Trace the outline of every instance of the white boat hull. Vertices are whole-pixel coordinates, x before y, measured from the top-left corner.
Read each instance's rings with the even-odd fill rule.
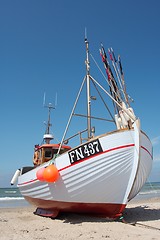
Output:
[[[60,175],[57,181],[53,183],[49,183],[37,180],[36,173],[42,166],[38,167],[19,176],[18,181],[18,186],[25,199],[37,207],[40,208],[58,211],[81,212],[100,214],[110,217],[116,217],[122,213],[128,201],[137,195],[146,181],[151,170],[152,162],[152,146],[148,137],[138,128],[136,122],[133,129],[129,130],[122,130],[103,135],[91,140],[92,145],[87,145],[87,148],[83,144],[74,149],[59,156],[55,159],[55,163]],[[84,149],[87,149],[86,156],[84,153]],[[91,146],[90,150],[88,153],[88,146]],[[45,163],[43,167],[48,165],[50,163]]]

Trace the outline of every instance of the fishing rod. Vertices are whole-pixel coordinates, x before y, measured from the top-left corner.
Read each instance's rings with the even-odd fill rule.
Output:
[[[113,58],[113,63],[116,63],[113,65],[115,65],[117,72],[119,81],[124,97],[125,100],[128,105],[129,106],[130,106],[127,93],[126,92],[126,87],[125,83],[123,70],[121,61],[120,56],[119,54],[118,57],[118,61],[116,58],[114,53],[113,48],[110,48],[110,53],[111,53],[113,57],[112,60]]]
[[[110,48],[108,48],[108,52],[110,57],[110,59],[112,63],[113,68],[115,72],[116,76],[118,80],[118,84],[119,82],[121,92],[123,92],[124,98],[125,96],[122,85],[121,81],[121,77],[119,75],[117,63],[117,59],[116,59],[113,51],[112,53]]]
[[[108,77],[108,82],[110,89],[111,95],[112,95],[114,99],[116,99],[117,102],[122,102],[122,101],[119,91],[116,80],[115,79],[113,73],[109,64],[109,62],[104,48],[102,44],[101,45],[100,53],[102,60],[102,61],[104,64],[105,69]],[[114,102],[113,105],[114,103],[114,107],[118,112],[117,105],[116,107]]]
[[[115,79],[114,75],[110,66],[109,63],[105,50],[102,44],[101,43],[102,48],[101,49],[103,55],[104,61],[105,66],[106,64],[106,69],[109,74],[108,75],[108,79],[110,83],[111,81],[113,88],[113,92],[116,93],[117,97],[117,99],[120,103],[122,99],[121,98],[117,84],[116,80]]]

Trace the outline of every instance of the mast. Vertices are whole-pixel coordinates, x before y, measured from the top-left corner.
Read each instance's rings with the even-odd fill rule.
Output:
[[[50,128],[52,125],[50,121],[51,109],[53,108],[51,103],[49,103],[47,107],[48,109],[48,119],[47,123],[46,134],[49,134],[50,132]]]
[[[86,53],[86,62],[85,60],[86,68],[86,73],[87,89],[87,121],[88,135],[88,139],[92,138],[91,137],[91,104],[90,89],[90,71],[89,73],[90,68],[89,55],[89,43],[86,37],[85,37]]]
[[[51,110],[51,109],[55,109],[54,108],[50,102],[47,106],[44,106],[48,108],[48,120],[46,126],[46,131],[43,137],[43,138],[48,145],[53,138],[53,136],[50,132],[50,128],[52,125],[50,120]]]

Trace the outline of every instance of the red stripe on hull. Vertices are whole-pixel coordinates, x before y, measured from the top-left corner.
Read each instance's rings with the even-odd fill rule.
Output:
[[[83,160],[78,161],[75,163],[67,166],[58,170],[60,172],[68,168],[74,167],[73,166],[83,162],[89,160],[94,157],[100,155],[101,155],[108,152],[115,151],[115,150],[124,148],[133,147],[136,145],[134,144],[129,144],[127,145],[120,146],[113,148],[109,149],[102,152],[93,156],[88,157],[83,159]],[[26,184],[34,182],[38,180],[37,178],[26,182],[20,183],[18,183],[18,187],[23,185],[27,185]]]
[[[112,218],[116,218],[122,215],[122,213],[126,206],[126,204],[122,204],[102,203],[89,203],[69,202],[63,202],[47,200],[33,198],[25,196],[25,199],[30,203],[33,205],[34,205],[39,208],[46,209],[52,211],[78,213],[84,213],[88,214],[95,215]]]

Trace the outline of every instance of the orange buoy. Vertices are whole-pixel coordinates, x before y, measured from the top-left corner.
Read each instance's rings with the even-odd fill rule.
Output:
[[[37,179],[40,181],[44,181],[43,173],[44,173],[45,168],[43,167],[39,169],[36,173]]]
[[[55,165],[52,164],[47,167],[45,169],[43,173],[43,179],[48,182],[54,182],[58,179],[59,175],[58,169],[57,169]]]

